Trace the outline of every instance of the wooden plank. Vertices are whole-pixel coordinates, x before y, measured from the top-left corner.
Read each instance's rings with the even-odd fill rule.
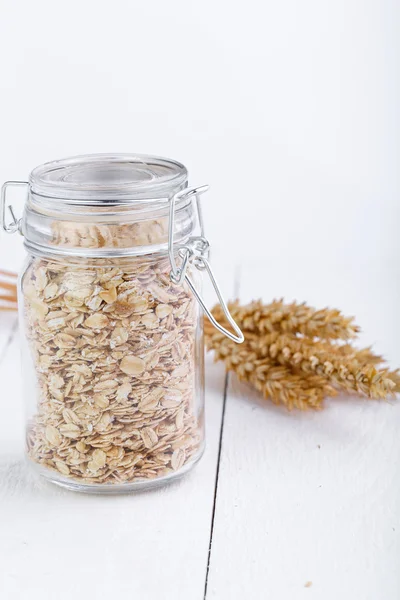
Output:
[[[94,597],[100,600],[115,597],[173,600],[202,600],[208,555],[221,418],[224,375],[208,356],[206,363],[206,400],[207,449],[204,456],[193,472],[174,484],[148,493],[108,497],[82,495],[64,490],[38,480],[28,470],[23,459],[23,413],[18,339],[14,338],[0,365],[0,379],[2,383],[2,414],[0,428],[0,597],[15,600],[31,596],[46,600],[84,599]],[[232,283],[232,272],[227,268],[221,276],[226,288]],[[210,289],[207,298],[212,301]]]
[[[400,487],[398,483],[400,460],[400,403],[395,401],[389,403],[343,398],[330,401],[323,412],[291,413],[264,401],[248,387],[230,376],[222,443],[222,451],[211,553],[207,598],[234,600],[268,598],[275,600],[295,600],[309,597],[327,600],[379,599],[396,600],[400,597],[400,579],[398,569],[400,557]],[[321,307],[329,303],[356,315],[363,328],[363,343],[375,342],[378,350],[384,352],[394,365],[400,365],[400,347],[398,343],[400,291],[396,267],[389,265],[327,265],[315,275],[317,262],[305,264],[279,264],[279,268],[266,264],[244,265],[241,294],[244,300],[256,297],[270,298],[274,295],[307,300]]]

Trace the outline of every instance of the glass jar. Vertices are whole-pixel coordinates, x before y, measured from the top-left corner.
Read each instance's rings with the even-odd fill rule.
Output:
[[[208,187],[188,188],[187,169],[179,162],[154,157],[131,155],[91,155],[51,162],[34,169],[28,182],[7,182],[3,187],[1,212],[3,228],[10,233],[20,230],[29,256],[19,284],[19,310],[23,344],[23,372],[27,420],[26,426],[27,456],[32,467],[48,480],[71,489],[89,492],[123,492],[160,484],[180,476],[192,468],[202,455],[204,448],[204,356],[201,306],[217,327],[237,342],[244,338],[231,318],[221,297],[207,259],[209,246],[204,236],[199,197]],[[216,322],[206,308],[200,293],[200,271],[208,271],[234,333],[227,331]],[[5,208],[7,192],[12,185],[26,185],[27,195],[23,216],[18,220],[10,205],[11,222],[6,222]],[[192,235],[200,225],[200,236]]]

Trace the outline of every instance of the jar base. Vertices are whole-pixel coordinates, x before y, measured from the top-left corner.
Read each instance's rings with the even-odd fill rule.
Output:
[[[149,480],[139,480],[135,482],[116,484],[97,484],[79,483],[52,470],[41,466],[27,458],[29,464],[34,472],[47,481],[58,486],[71,491],[89,494],[113,495],[140,492],[163,486],[178,480],[195,467],[201,458],[204,452],[205,444],[203,444],[200,450],[192,460],[187,463],[180,469],[165,476]]]

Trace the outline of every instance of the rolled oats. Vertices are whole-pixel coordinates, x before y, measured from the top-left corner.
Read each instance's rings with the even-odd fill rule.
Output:
[[[105,266],[100,262],[84,266],[34,258],[23,279],[24,314],[28,340],[37,375],[38,384],[36,412],[30,423],[27,439],[29,456],[33,461],[66,477],[87,484],[118,484],[163,477],[177,471],[197,456],[202,443],[202,416],[196,396],[195,364],[198,348],[196,341],[199,314],[196,302],[188,289],[170,283],[167,259],[122,259],[121,264]],[[56,233],[66,243],[91,247],[101,235],[111,243],[108,230],[86,226],[69,228],[68,224],[57,224]],[[157,227],[154,223],[149,236],[156,236]]]

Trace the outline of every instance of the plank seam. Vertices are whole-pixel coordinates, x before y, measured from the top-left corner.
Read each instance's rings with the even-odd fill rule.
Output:
[[[204,592],[204,600],[207,598],[208,580],[210,567],[213,536],[215,519],[219,477],[220,469],[222,446],[224,426],[225,415],[228,384],[229,375],[226,373],[224,385],[223,405],[222,409],[221,426],[219,440],[216,475],[215,482],[213,505],[210,534],[209,547],[208,552],[206,574]]]
[[[214,528],[216,514],[216,510],[220,470],[224,429],[226,408],[229,380],[229,373],[226,373],[225,377],[223,398],[223,402],[219,442],[215,483],[210,535],[205,581],[204,594],[203,600],[207,599],[209,573],[210,569],[212,548]],[[237,265],[234,272],[234,296],[238,298],[240,286],[241,266]]]

